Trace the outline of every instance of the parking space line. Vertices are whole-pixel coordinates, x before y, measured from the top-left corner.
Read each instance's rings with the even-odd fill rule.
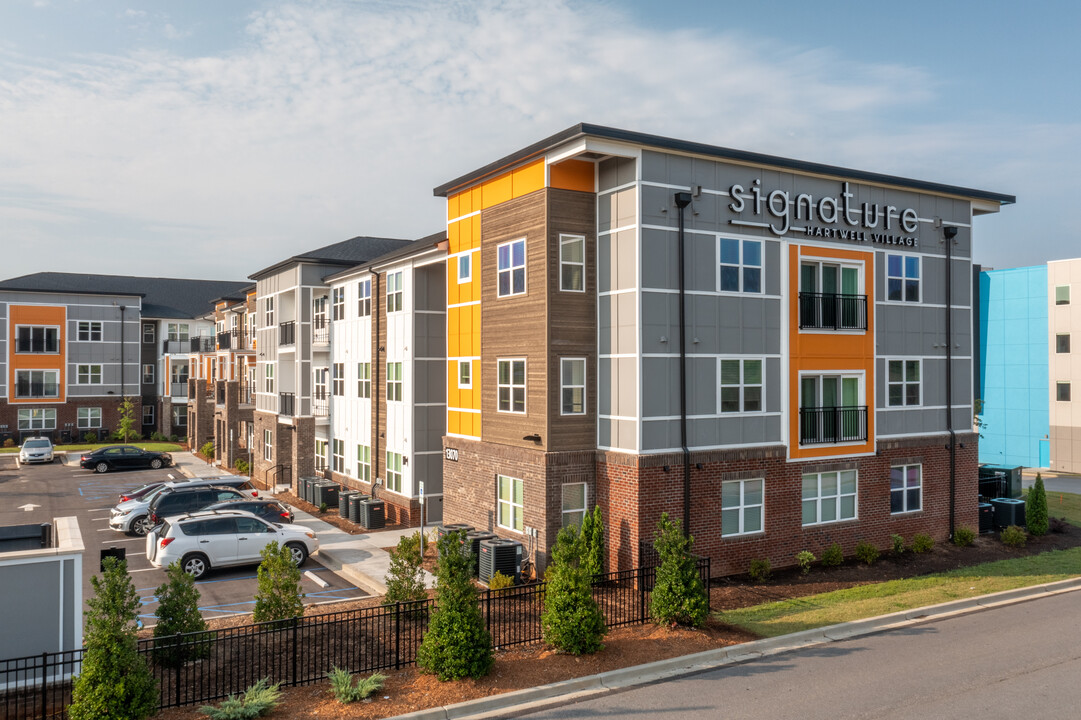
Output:
[[[108,516],[104,517],[94,518],[89,518],[90,521],[98,521],[109,520]]]

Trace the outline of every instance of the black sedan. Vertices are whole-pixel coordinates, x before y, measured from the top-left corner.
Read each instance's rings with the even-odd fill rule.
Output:
[[[204,511],[217,510],[241,510],[250,512],[261,518],[270,522],[281,523],[292,523],[294,519],[293,511],[286,505],[276,500],[270,499],[237,499],[224,501],[203,508]]]
[[[150,468],[157,469],[168,466],[172,463],[171,455],[167,453],[148,451],[129,445],[119,445],[103,447],[82,455],[80,459],[80,467],[102,473],[116,469]]]

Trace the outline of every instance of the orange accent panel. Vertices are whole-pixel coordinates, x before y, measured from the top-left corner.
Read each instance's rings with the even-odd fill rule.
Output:
[[[530,193],[544,187],[544,174],[545,162],[544,158],[539,158],[527,164],[495,176],[464,191],[448,196],[448,221],[452,222],[456,219]],[[451,245],[451,252],[458,251]]]
[[[549,186],[554,188],[586,192],[595,192],[595,167],[593,163],[585,161],[571,159],[549,167]]]
[[[8,402],[13,404],[20,403],[61,403],[66,401],[66,306],[35,306],[9,305],[9,370],[8,383],[9,393]],[[58,370],[58,398],[15,398],[15,371],[19,369],[39,370],[43,369]],[[19,325],[52,326],[58,327],[58,354],[19,354],[15,352],[17,329]]]

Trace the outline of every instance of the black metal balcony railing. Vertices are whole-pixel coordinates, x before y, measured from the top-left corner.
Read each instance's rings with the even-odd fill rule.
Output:
[[[287,393],[283,392],[279,394],[279,414],[285,416],[293,416],[295,413],[295,397],[294,393]]]
[[[279,345],[295,345],[295,321],[287,321],[279,324]]]
[[[867,330],[867,299],[865,295],[830,294],[799,292],[799,318],[800,328],[825,329]]]
[[[232,348],[232,343],[233,337],[231,332],[221,332],[217,334],[217,350],[228,350]]]
[[[59,386],[57,383],[45,382],[37,382],[21,380],[17,380],[15,397],[20,398],[55,398],[59,396]]]
[[[226,386],[224,382],[216,382],[216,405],[226,405]]]
[[[867,440],[867,406],[838,407],[800,408],[800,441],[801,445],[824,444],[831,444],[847,442],[861,442]]]
[[[325,387],[316,387],[313,394],[312,403],[312,414],[316,417],[327,417],[329,414],[329,401],[327,391]]]
[[[243,383],[240,385],[239,402],[240,404],[249,405],[254,404],[256,389],[254,384],[247,384]]]
[[[191,350],[191,346],[189,340],[186,339],[182,340],[164,340],[162,350],[163,354],[188,354]]]
[[[326,317],[315,317],[313,324],[313,343],[320,344],[329,344],[329,326]]]

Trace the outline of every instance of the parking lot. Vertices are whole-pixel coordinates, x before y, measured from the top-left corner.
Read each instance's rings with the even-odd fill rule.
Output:
[[[85,548],[83,571],[83,603],[91,594],[90,576],[99,573],[101,549],[123,547],[134,584],[142,602],[141,620],[148,627],[155,623],[156,590],[165,580],[164,572],[151,566],[145,555],[145,538],[126,535],[108,527],[109,510],[117,503],[119,494],[156,480],[187,480],[174,469],[132,471],[98,474],[73,466],[57,463],[0,470],[0,526],[48,522],[58,517],[77,517]],[[201,611],[206,619],[250,613],[253,609],[257,585],[256,566],[212,570],[196,584],[201,594]],[[319,564],[318,553],[301,568],[328,584],[325,588],[304,574],[302,582],[306,605],[312,606],[362,598],[366,593]]]

